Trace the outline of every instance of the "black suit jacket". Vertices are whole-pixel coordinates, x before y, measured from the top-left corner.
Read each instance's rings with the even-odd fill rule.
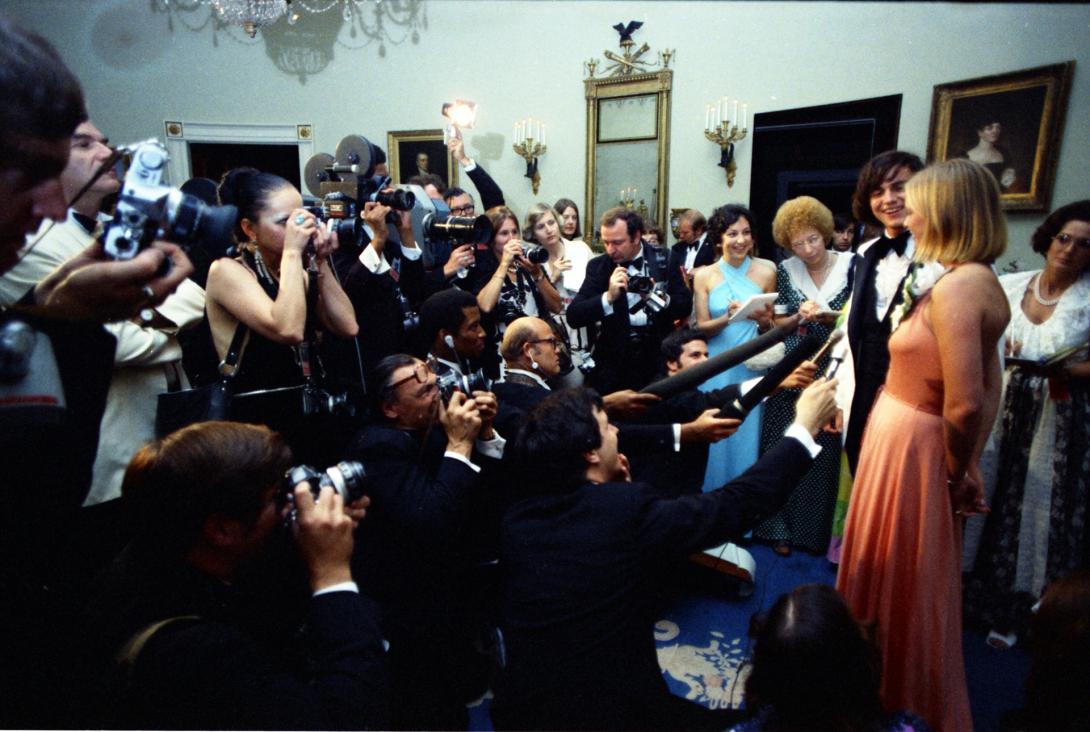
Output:
[[[680,451],[669,450],[652,452],[637,449],[625,453],[629,459],[632,474],[660,489],[665,495],[676,496],[701,492],[708,459],[709,443],[682,443]],[[693,421],[707,409],[718,408],[735,400],[741,395],[739,385],[729,385],[720,389],[709,392],[689,390],[652,405],[640,420],[642,424],[673,424]],[[622,431],[631,427],[625,426]]]
[[[403,311],[396,293],[400,290],[409,301],[411,307],[418,308],[424,297],[424,271],[422,259],[411,260],[401,255],[401,243],[389,240],[384,248],[383,256],[392,269],[380,275],[373,273],[359,261],[358,254],[342,264],[343,270],[338,269],[342,287],[352,303],[360,329],[356,340],[364,374],[368,374],[382,358],[391,354],[412,352],[415,345],[403,325]],[[352,375],[355,362],[355,343],[350,339],[336,339],[337,345],[328,348],[337,365],[335,373]]]
[[[668,291],[671,297],[671,310],[676,320],[686,318],[691,314],[693,303],[691,273],[687,276],[684,269],[688,248],[683,242],[677,242],[671,248],[668,267]],[[706,238],[699,246],[694,262],[693,269],[713,263],[716,258],[716,253],[713,247],[707,242]]]
[[[393,729],[436,729],[465,728],[465,703],[482,693],[488,660],[473,650],[474,637],[483,619],[483,612],[495,599],[485,596],[477,562],[483,546],[490,542],[495,552],[501,506],[491,497],[489,474],[496,471],[495,461],[474,455],[474,462],[483,468],[480,474],[460,460],[444,456],[448,439],[438,425],[425,436],[381,424],[366,425],[353,443],[347,457],[364,462],[368,475],[371,503],[366,517],[357,528],[353,572],[362,587],[381,604],[384,636],[388,641]]]
[[[509,506],[503,523],[502,558],[508,575],[504,632],[508,661],[492,707],[496,729],[631,729],[686,728],[677,714],[679,701],[670,694],[658,665],[653,633],[655,591],[659,572],[685,556],[739,536],[779,508],[814,461],[797,439],[782,439],[743,475],[718,491],[669,499],[647,484],[586,484],[566,493],[528,497]]]
[[[886,253],[872,244],[863,255],[856,254],[853,261],[851,305],[846,325],[855,371],[855,383],[849,424],[845,425],[845,449],[852,472],[856,469],[864,429],[879,388],[883,384],[889,361],[888,343],[890,315],[901,301],[901,288],[912,267],[898,285],[897,293],[882,322],[877,322],[875,312],[875,281],[878,262]]]
[[[637,389],[649,383],[659,366],[658,348],[662,338],[671,330],[673,319],[669,308],[651,317],[645,330],[646,338],[636,345],[630,338],[630,320],[626,297],[622,296],[613,303],[613,313],[606,317],[602,302],[602,294],[608,291],[609,278],[617,266],[606,253],[590,259],[583,284],[566,311],[568,323],[573,328],[586,327],[596,323],[602,324],[594,354],[596,366],[590,378],[591,383],[601,394],[627,388]],[[666,278],[666,261],[649,245],[643,244],[643,256],[650,266],[650,272],[659,282]]]
[[[377,608],[365,596],[350,592],[333,592],[309,598],[305,583],[300,594],[283,594],[266,583],[258,593],[245,580],[230,586],[184,562],[155,559],[132,546],[123,551],[99,581],[82,630],[94,648],[86,687],[100,691],[101,719],[83,719],[86,725],[143,729],[380,729],[388,727],[385,663]],[[140,652],[129,676],[114,660],[114,654],[137,633],[164,619],[197,616],[172,622],[154,633]],[[285,567],[278,566],[278,588],[285,584]],[[296,635],[299,620],[303,621],[302,645]]]

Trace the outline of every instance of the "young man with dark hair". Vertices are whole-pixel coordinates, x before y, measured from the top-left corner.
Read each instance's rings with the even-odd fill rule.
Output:
[[[846,428],[844,438],[845,449],[852,472],[856,468],[864,428],[879,387],[884,383],[889,364],[888,340],[891,332],[890,314],[902,303],[902,287],[909,274],[915,245],[906,226],[905,185],[912,176],[925,166],[915,154],[895,150],[882,153],[866,163],[860,172],[852,203],[853,213],[857,220],[882,228],[881,236],[859,245],[854,264],[852,295],[847,306],[846,329],[847,336],[839,351],[848,362],[840,372],[842,378],[837,400],[844,414],[837,420]]]
[[[137,532],[133,540],[96,582],[85,618],[93,661],[88,674],[72,693],[101,690],[91,704],[98,710],[82,720],[83,726],[146,729],[294,729],[383,728],[388,725],[383,646],[377,607],[359,593],[350,569],[354,525],[365,513],[367,498],[348,505],[329,485],[315,497],[307,482],[293,488],[294,516],[290,537],[283,523],[281,491],[292,454],[283,439],[266,427],[229,422],[207,422],[189,426],[141,449],[127,471],[124,490]]]
[[[818,382],[800,396],[796,420],[783,439],[740,478],[714,492],[667,499],[654,487],[631,482],[627,458],[617,448],[617,429],[610,424],[599,399],[589,390],[565,390],[549,396],[531,412],[512,448],[515,461],[536,468],[526,479],[524,496],[512,502],[504,515],[501,556],[507,573],[504,635],[508,659],[492,710],[497,729],[724,729],[738,712],[717,713],[670,694],[658,665],[652,632],[657,577],[683,557],[740,535],[781,506],[820,450],[812,438],[834,414],[833,383]]]
[[[434,294],[425,301],[420,310],[420,328],[427,346],[429,361],[433,362],[433,367],[440,370],[448,369],[463,377],[482,365],[491,376],[498,376],[498,357],[494,354],[485,354],[486,334],[481,322],[481,314],[476,298],[471,294],[463,290],[452,288]]]

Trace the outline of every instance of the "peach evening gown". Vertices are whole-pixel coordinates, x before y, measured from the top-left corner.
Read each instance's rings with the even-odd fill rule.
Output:
[[[922,315],[929,294],[925,295],[889,340],[891,362],[887,379],[867,423],[846,526],[837,586],[858,621],[873,625],[882,657],[882,698],[887,708],[908,709],[921,715],[934,730],[953,732],[973,729],[962,655],[961,612],[961,522],[956,520],[947,484],[943,427],[943,382],[936,337]]]

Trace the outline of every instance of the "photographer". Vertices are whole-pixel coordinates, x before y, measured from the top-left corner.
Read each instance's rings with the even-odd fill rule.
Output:
[[[482,366],[490,379],[498,376],[498,357],[493,353],[486,353],[486,332],[482,324],[481,313],[476,299],[470,293],[457,289],[449,289],[434,294],[425,301],[420,310],[421,331],[427,350],[427,359],[432,368],[439,373],[450,371],[459,377],[468,376]]]
[[[369,242],[352,261],[343,268],[342,286],[352,304],[357,322],[366,324],[366,332],[357,337],[363,370],[366,374],[384,357],[409,350],[419,322],[416,311],[424,296],[424,272],[420,249],[415,241],[410,212],[398,212],[378,202],[369,201],[364,204],[363,219]],[[392,212],[396,215],[396,233],[391,231],[392,226],[388,220]]]
[[[330,336],[353,338],[359,332],[352,305],[332,271],[328,258],[338,244],[336,233],[324,230],[313,214],[302,208],[301,194],[285,179],[247,167],[227,171],[219,187],[221,202],[238,207],[237,237],[241,252],[237,259],[223,258],[216,260],[209,271],[206,312],[217,356],[223,359],[241,333],[242,338],[232,388],[235,394],[322,383],[325,373],[317,352],[318,329]],[[336,425],[303,424],[302,396],[293,404],[276,404],[247,420],[269,424],[283,433],[300,460],[328,463],[341,452],[330,444],[337,439]]]
[[[26,292],[13,307],[0,313],[5,370],[0,411],[0,452],[6,485],[25,488],[8,491],[0,518],[0,615],[6,619],[0,632],[0,727],[40,727],[58,723],[61,705],[56,703],[53,655],[57,641],[50,627],[62,605],[56,579],[71,560],[63,541],[90,485],[100,425],[113,366],[115,342],[100,323],[133,317],[142,309],[162,302],[193,269],[183,251],[174,244],[156,242],[127,261],[107,261],[100,244],[92,244],[64,262]],[[60,178],[69,158],[73,132],[87,117],[80,85],[48,42],[0,17],[0,193],[0,274],[17,264],[26,235],[35,231],[44,220],[65,221],[67,206]],[[160,269],[167,259],[172,266],[165,276]]]
[[[504,632],[508,660],[492,711],[496,729],[724,729],[735,711],[715,712],[670,694],[658,664],[652,634],[656,580],[674,563],[689,554],[739,536],[781,505],[820,449],[811,438],[833,417],[835,382],[817,382],[799,398],[797,422],[780,442],[741,477],[712,492],[666,499],[656,488],[631,481],[626,456],[617,449],[617,429],[609,423],[601,400],[592,390],[570,389],[549,396],[531,412],[511,450],[517,463],[536,466],[526,477],[526,496],[509,504],[503,520],[501,554],[507,575]]]
[[[87,685],[93,690],[96,680],[111,679],[99,701],[102,717],[84,721],[84,725],[144,729],[357,729],[386,727],[385,682],[377,608],[359,593],[350,570],[354,526],[363,515],[367,498],[360,499],[346,512],[341,496],[326,485],[315,499],[307,482],[294,487],[292,494],[297,516],[293,524],[294,547],[288,542],[281,516],[286,490],[283,478],[292,454],[280,436],[265,427],[228,422],[207,422],[189,426],[141,449],[126,472],[123,494],[136,519],[137,535],[97,583],[82,626],[92,647]],[[287,583],[294,560],[302,562],[310,590]]]
[[[497,504],[488,474],[503,454],[505,442],[491,427],[496,411],[496,398],[488,392],[453,393],[444,406],[435,375],[424,361],[400,353],[382,360],[371,375],[369,389],[379,418],[360,432],[349,451],[349,458],[364,461],[371,481],[369,518],[358,530],[354,568],[363,588],[382,605],[384,635],[389,643],[392,725],[399,729],[465,729],[468,723],[465,704],[481,695],[488,686],[489,660],[474,649],[484,614],[480,608],[491,606],[491,598],[481,598],[482,589],[475,560],[485,532],[495,533],[499,518],[488,528],[489,507]]]
[[[567,310],[568,324],[575,329],[601,323],[601,329],[594,355],[596,366],[589,376],[589,383],[603,393],[625,388],[641,388],[653,378],[656,369],[658,348],[662,338],[670,329],[675,316],[670,304],[660,308],[648,307],[651,301],[647,293],[639,294],[628,286],[638,278],[647,286],[651,281],[662,287],[667,282],[666,259],[653,247],[642,242],[643,228],[642,218],[634,210],[618,207],[604,212],[601,222],[601,238],[606,252],[590,260],[582,286]]]

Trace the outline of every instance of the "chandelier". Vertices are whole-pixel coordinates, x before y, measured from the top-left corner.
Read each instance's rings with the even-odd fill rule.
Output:
[[[211,0],[211,4],[224,22],[242,27],[251,38],[255,37],[258,29],[270,25],[278,20],[287,10],[291,0]]]
[[[379,56],[386,56],[386,42],[398,44],[410,39],[414,45],[419,43],[421,30],[427,30],[427,20],[424,0],[152,0],[152,11],[167,13],[169,18],[179,17],[189,30],[199,31],[211,25],[213,30],[236,27],[242,28],[251,39],[256,38],[257,31],[277,23],[282,16],[287,16],[287,25],[295,27],[304,15],[336,17],[348,31],[337,41],[344,47],[356,49],[377,41]],[[194,26],[184,18],[200,8],[207,12],[203,23]]]

